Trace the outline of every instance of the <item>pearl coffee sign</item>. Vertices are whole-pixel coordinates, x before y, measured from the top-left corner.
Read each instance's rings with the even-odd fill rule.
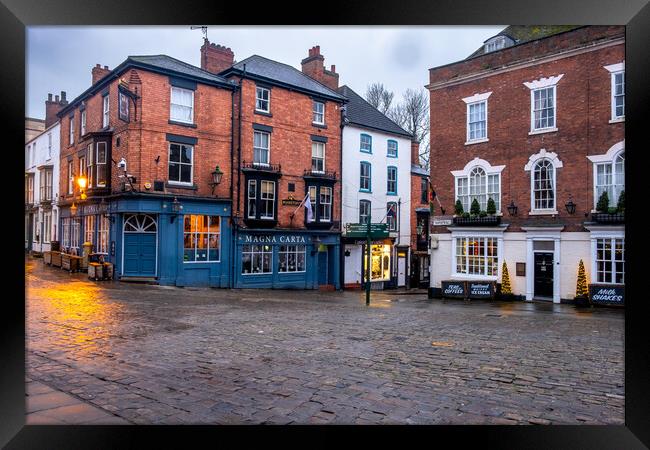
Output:
[[[625,295],[624,286],[618,285],[592,284],[589,287],[589,294],[592,304],[619,305],[624,305],[624,299]]]
[[[462,298],[466,298],[466,283],[463,281],[441,281],[442,295],[443,297]]]

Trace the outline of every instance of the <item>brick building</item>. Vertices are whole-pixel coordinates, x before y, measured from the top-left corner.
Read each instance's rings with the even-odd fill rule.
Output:
[[[431,261],[431,295],[440,295],[442,280],[501,281],[502,263],[507,264],[514,293],[528,299],[547,299],[557,302],[575,297],[578,262],[584,260],[588,282],[620,286],[624,285],[624,215],[614,213],[624,187],[624,26],[545,27],[511,26],[485,42],[483,46],[465,60],[430,69],[431,159],[431,180],[442,207],[453,214],[458,200],[464,212],[457,211],[450,226],[432,226]],[[595,211],[602,192],[608,192],[610,212],[603,214]],[[475,199],[482,214],[467,217]],[[487,214],[491,198],[494,203],[496,214]]]
[[[239,88],[235,95],[235,146],[233,170],[233,204],[235,223],[233,241],[233,287],[288,288],[314,289],[319,288],[339,289],[341,285],[340,205],[341,191],[341,107],[346,99],[337,92],[338,78],[334,66],[326,70],[318,47],[310,48],[308,57],[302,61],[302,70],[256,55],[233,64],[234,54],[221,46],[209,43],[206,38],[202,51],[202,66],[238,84]],[[302,202],[307,197],[313,213],[312,221]]]
[[[229,260],[230,246],[232,119],[234,85],[221,77],[165,55],[130,56],[114,70],[98,65],[92,69],[92,85],[58,112],[61,123],[60,189],[61,227],[61,243],[64,251],[81,255],[83,242],[91,242],[93,251],[115,264],[115,274],[122,279],[155,280],[161,284],[229,286],[231,273]],[[220,184],[213,184],[213,176],[222,173]],[[78,180],[86,180],[84,188]]]
[[[428,288],[430,283],[430,262],[429,247],[430,225],[430,204],[431,194],[429,172],[426,167],[421,167],[419,153],[419,142],[412,140],[411,148],[410,189],[411,189],[410,222],[411,233],[410,238],[411,257],[410,262],[410,287]]]

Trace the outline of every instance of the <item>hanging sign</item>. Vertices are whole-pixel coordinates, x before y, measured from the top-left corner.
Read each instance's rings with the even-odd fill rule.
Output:
[[[450,216],[434,216],[433,218],[432,225],[435,226],[447,226],[452,225],[453,218]]]
[[[589,284],[589,295],[592,304],[615,305],[624,306],[625,289],[624,286],[619,285],[597,284]]]

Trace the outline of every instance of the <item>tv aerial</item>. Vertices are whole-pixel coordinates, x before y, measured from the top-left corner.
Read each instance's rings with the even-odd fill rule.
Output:
[[[190,29],[192,30],[201,29],[205,39],[207,39],[207,34],[208,26],[191,26]]]

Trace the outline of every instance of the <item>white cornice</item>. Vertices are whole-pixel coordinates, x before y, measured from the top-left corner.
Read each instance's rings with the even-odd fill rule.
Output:
[[[462,100],[467,104],[478,102],[485,100],[492,94],[492,91],[480,94],[477,93],[472,96],[463,98]]]
[[[468,162],[462,170],[451,171],[451,174],[455,177],[461,177],[468,176],[471,170],[475,167],[480,167],[484,169],[487,174],[500,174],[505,167],[505,165],[493,166],[486,160],[475,157],[474,159]]]
[[[625,149],[625,139],[613,145],[605,154],[599,155],[595,155],[587,156],[588,159],[593,163],[612,162],[617,154],[621,151]]]
[[[556,85],[563,76],[565,74],[561,74],[545,78],[543,77],[539,79],[529,82],[524,82],[523,84],[530,89],[537,89],[544,88]]]
[[[621,62],[616,64],[605,66],[602,66],[611,73],[618,72],[625,70],[625,61]]]

